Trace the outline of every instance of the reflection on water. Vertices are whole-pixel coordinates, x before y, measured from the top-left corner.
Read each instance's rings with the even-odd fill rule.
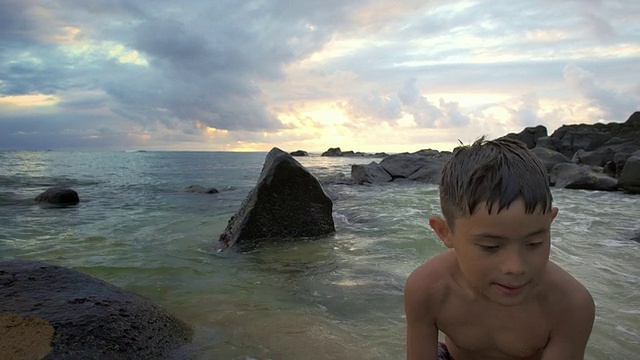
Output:
[[[148,296],[194,326],[197,335],[191,348],[200,358],[247,359],[396,359],[404,357],[404,323],[402,291],[405,278],[421,262],[445,249],[428,227],[428,215],[439,212],[436,186],[417,184],[366,186],[324,185],[334,201],[335,234],[316,241],[268,245],[247,254],[216,251],[215,243],[232,215],[258,178],[265,154],[193,153],[56,153],[0,152],[0,258],[40,259],[83,271],[129,290]],[[640,351],[640,293],[639,244],[628,240],[638,227],[640,204],[636,197],[615,193],[557,190],[553,194],[560,213],[552,229],[553,241],[552,258],[584,283],[594,296],[598,312],[586,359],[633,359]],[[81,203],[74,208],[48,209],[33,204],[32,199],[47,186],[69,184],[80,193]],[[341,172],[349,176],[351,164],[381,160],[373,158],[327,158],[317,157],[296,158],[319,178]],[[186,193],[181,190],[190,185],[221,188],[221,193],[212,195]]]

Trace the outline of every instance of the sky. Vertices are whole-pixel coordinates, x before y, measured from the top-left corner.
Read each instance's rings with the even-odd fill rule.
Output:
[[[0,150],[142,150],[267,151],[274,147],[287,151],[302,150],[321,153],[331,147],[364,152],[411,152],[424,149],[450,150],[460,142],[468,143],[483,135],[494,138],[532,126],[545,125],[550,133],[564,124],[625,121],[634,111],[640,110],[640,0],[494,0],[490,1],[374,0],[191,0],[187,2],[157,0],[0,0]]]

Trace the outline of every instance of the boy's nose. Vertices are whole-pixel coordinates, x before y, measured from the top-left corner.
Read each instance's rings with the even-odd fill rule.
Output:
[[[503,262],[502,270],[504,274],[509,275],[523,275],[526,271],[526,264],[523,257],[517,252],[512,252],[514,253],[507,254]]]

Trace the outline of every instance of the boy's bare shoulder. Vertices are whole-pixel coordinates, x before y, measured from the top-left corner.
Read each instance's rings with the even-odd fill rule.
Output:
[[[551,261],[549,261],[547,272],[547,289],[544,303],[551,326],[549,338],[544,351],[544,358],[557,359],[582,359],[592,328],[595,316],[595,304],[588,290],[576,279],[567,272]]]
[[[587,288],[566,271],[552,261],[549,261],[547,275],[547,288],[546,295],[551,312],[555,314],[554,318],[559,320],[568,316],[579,316],[579,314],[588,314],[594,312],[594,302]]]
[[[443,300],[447,293],[452,280],[452,274],[455,264],[455,256],[453,251],[449,250],[429,259],[414,270],[408,277],[405,287],[405,296],[413,297],[420,302],[427,302],[432,303],[438,299]]]
[[[590,297],[589,293],[584,285],[582,284],[565,270],[552,261],[549,261],[547,271],[547,282],[550,294],[554,297],[561,297],[565,298],[570,297],[579,299],[588,296]]]

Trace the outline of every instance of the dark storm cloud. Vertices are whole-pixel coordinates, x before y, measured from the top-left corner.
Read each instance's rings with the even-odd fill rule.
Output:
[[[265,2],[203,1],[186,4],[154,1],[76,1],[48,3],[2,0],[0,72],[0,96],[35,94],[69,94],[76,91],[102,92],[106,96],[97,101],[69,100],[58,105],[69,112],[77,106],[108,106],[115,119],[128,119],[139,123],[146,128],[154,128],[157,122],[170,129],[193,129],[193,126],[180,126],[180,122],[204,124],[218,129],[260,131],[279,129],[283,126],[268,109],[257,81],[271,81],[284,78],[282,67],[288,63],[307,56],[321,47],[345,18],[346,14],[341,2],[269,1]],[[118,60],[119,56],[129,54],[137,50],[139,59],[147,62],[147,66]],[[91,48],[89,52],[74,55],[72,46],[81,41]],[[74,28],[81,30],[73,39],[60,39]],[[121,54],[110,54],[114,46],[124,46]],[[9,124],[2,122],[0,131]],[[61,23],[68,27],[60,30]]]

